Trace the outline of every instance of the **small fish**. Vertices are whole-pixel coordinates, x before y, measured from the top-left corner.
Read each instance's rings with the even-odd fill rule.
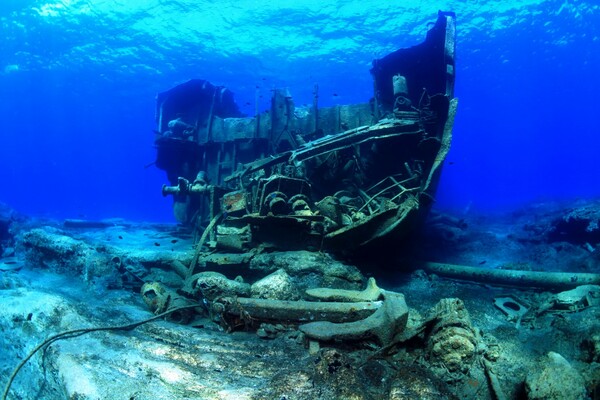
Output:
[[[154,246],[155,246],[159,247],[160,245],[160,243],[156,242],[154,242]]]
[[[10,65],[6,65],[3,70],[5,75],[6,74],[18,72],[20,68],[18,64],[8,64]]]
[[[484,260],[478,263],[479,265],[483,265],[488,261]]]

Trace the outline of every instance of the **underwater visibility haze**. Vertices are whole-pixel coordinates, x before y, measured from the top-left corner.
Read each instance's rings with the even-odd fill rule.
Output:
[[[477,399],[582,400],[600,398],[600,6],[597,0],[391,1],[357,0],[0,0],[0,373],[1,399],[316,399]]]
[[[371,61],[397,49],[419,44],[441,9],[457,13],[456,96],[459,100],[452,147],[444,169],[436,203],[441,208],[494,210],[534,201],[591,198],[600,194],[600,178],[598,173],[600,58],[600,7],[596,2],[572,0],[459,1],[255,1],[127,0],[63,1],[3,0],[0,7],[0,169],[2,178],[1,201],[24,213],[63,218],[122,218],[172,222],[171,200],[162,198],[160,189],[167,176],[154,166],[155,94],[195,77],[229,88],[243,113],[253,117],[257,97],[260,113],[269,107],[271,89],[288,88],[297,105],[312,103],[313,84],[319,84],[319,106],[367,102],[372,96]]]

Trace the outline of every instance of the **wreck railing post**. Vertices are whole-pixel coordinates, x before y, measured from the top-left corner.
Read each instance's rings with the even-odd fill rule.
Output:
[[[212,127],[213,121],[214,107],[216,99],[217,93],[220,89],[219,87],[215,87],[212,100],[211,105],[208,116],[207,123],[207,143],[211,142],[213,141],[212,134]]]
[[[260,137],[260,122],[259,105],[259,101],[260,95],[258,87],[255,91],[255,126],[254,139],[256,139]]]
[[[374,98],[373,107],[373,115],[374,119],[373,123],[375,123],[379,121],[380,117],[379,113],[379,109],[377,87],[377,80],[374,74],[373,75],[373,100]],[[373,67],[375,67],[376,63],[375,59],[373,62]]]
[[[319,90],[318,84],[314,84],[313,95],[313,104],[314,124],[314,132],[317,132],[319,128],[319,122],[318,101],[318,88]]]

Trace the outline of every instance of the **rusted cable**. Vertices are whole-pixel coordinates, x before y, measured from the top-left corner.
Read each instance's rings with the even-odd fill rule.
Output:
[[[207,237],[210,232],[214,227],[222,216],[224,214],[220,211],[210,222],[204,231],[198,243],[190,266],[186,274],[187,275],[182,278],[186,279],[192,276],[194,270],[197,264],[202,247]]]
[[[124,330],[125,331],[134,329],[139,326],[162,318],[172,313],[185,309],[201,307],[199,304],[194,304],[175,308],[164,312],[148,319],[125,325],[103,327],[83,328],[65,331],[49,337],[37,346],[19,363],[10,376],[3,393],[1,400],[6,400],[12,384],[18,373],[21,369],[39,350],[48,346],[54,342],[62,339],[66,339],[80,336],[87,333],[102,331]]]

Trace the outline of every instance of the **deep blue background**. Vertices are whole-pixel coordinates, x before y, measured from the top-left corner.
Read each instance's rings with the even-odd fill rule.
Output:
[[[232,89],[241,108],[252,115],[255,86],[267,100],[270,88],[288,86],[297,105],[310,102],[313,83],[319,83],[321,106],[368,101],[372,87],[369,71],[370,61],[398,48],[420,43],[439,9],[456,11],[458,32],[456,96],[460,98],[453,143],[438,194],[438,204],[445,208],[495,211],[537,201],[600,197],[600,169],[598,165],[600,122],[600,7],[591,1],[526,1],[432,2],[306,1],[299,5],[285,1],[225,1],[221,2],[175,1],[68,1],[56,2],[3,0],[0,13],[0,200],[24,213],[54,217],[89,218],[121,217],[141,220],[172,221],[170,200],[161,197],[159,188],[166,180],[162,171],[144,166],[153,162],[154,95],[190,78],[203,78]]]

